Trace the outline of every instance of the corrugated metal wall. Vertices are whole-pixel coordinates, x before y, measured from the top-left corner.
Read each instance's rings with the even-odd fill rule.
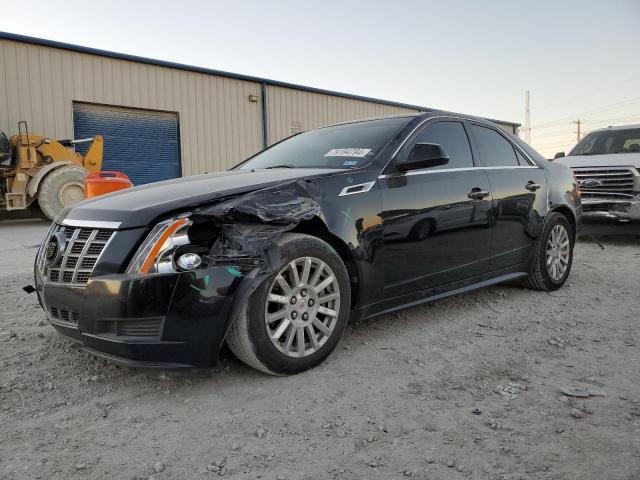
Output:
[[[262,121],[261,104],[247,101],[249,94],[260,95],[261,85],[258,83],[115,59],[2,39],[0,43],[0,129],[8,134],[16,134],[18,120],[28,120],[31,132],[57,138],[73,138],[73,101],[175,112],[179,114],[182,165],[184,176],[229,168],[262,148]]]
[[[262,102],[249,102],[249,94],[260,97],[262,85],[259,81],[239,79],[128,60],[8,39],[0,39],[0,129],[10,135],[16,133],[18,120],[28,120],[31,132],[59,139],[73,137],[73,102],[80,102],[178,113],[181,157],[183,175],[225,170],[263,148]],[[267,84],[269,134],[268,139],[271,144],[299,131],[349,120],[418,111],[409,108]],[[511,132],[512,126],[500,125]]]
[[[386,115],[399,114],[410,112],[416,112],[417,110],[333,96],[329,95],[274,86],[267,86],[269,129],[269,143],[272,144],[289,136],[297,130],[303,131],[339,122]]]

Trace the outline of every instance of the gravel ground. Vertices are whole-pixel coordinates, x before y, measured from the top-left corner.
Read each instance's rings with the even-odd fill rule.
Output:
[[[187,478],[288,479],[418,478],[425,479],[640,479],[640,267],[640,237],[628,236],[606,241],[604,252],[594,242],[579,242],[568,286],[552,294],[534,292],[512,285],[490,288],[350,326],[338,348],[326,363],[307,373],[280,379],[252,371],[227,354],[218,371],[201,378],[125,370],[88,356],[58,336],[48,324],[35,296],[22,293],[21,287],[31,282],[30,263],[35,251],[27,242],[22,250],[2,249],[3,262],[11,255],[11,268],[0,269],[0,479],[43,478],[183,479]],[[589,398],[564,395],[560,389]],[[16,255],[30,259],[17,265]]]

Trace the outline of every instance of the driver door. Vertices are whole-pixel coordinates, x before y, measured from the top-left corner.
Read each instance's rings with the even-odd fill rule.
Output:
[[[379,181],[383,212],[384,298],[392,298],[482,274],[489,270],[491,231],[491,190],[486,170],[476,168],[465,125],[462,121],[437,121],[429,123],[413,135],[394,159]],[[394,166],[406,158],[416,143],[431,143],[441,145],[449,157],[449,163],[440,166],[401,172]]]

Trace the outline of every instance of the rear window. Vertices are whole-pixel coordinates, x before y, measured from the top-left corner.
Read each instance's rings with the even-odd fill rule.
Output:
[[[513,146],[498,133],[491,129],[472,124],[472,130],[475,138],[481,161],[484,166],[520,166],[519,162],[515,152]]]

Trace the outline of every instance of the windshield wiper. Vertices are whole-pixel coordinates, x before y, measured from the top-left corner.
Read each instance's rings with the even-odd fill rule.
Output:
[[[286,168],[298,168],[294,165],[288,164],[280,164],[282,165],[277,165],[266,167],[264,168],[267,169]]]

